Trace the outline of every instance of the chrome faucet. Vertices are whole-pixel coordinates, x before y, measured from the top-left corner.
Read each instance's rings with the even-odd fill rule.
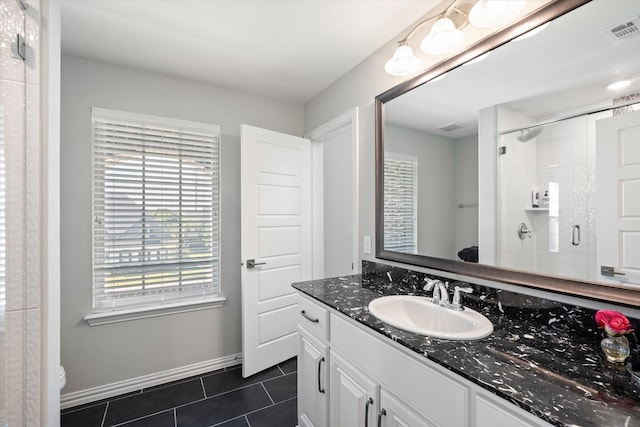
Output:
[[[447,307],[449,306],[449,297],[447,289],[444,283],[437,279],[430,279],[426,284],[422,290],[431,291],[433,288],[432,303],[440,305]]]
[[[432,279],[427,281],[427,282],[422,290],[429,291],[433,289],[432,302],[443,307],[459,311],[465,310],[462,304],[462,293],[472,293],[473,289],[470,287],[455,286],[453,300],[450,304],[447,287],[443,282],[437,279]]]

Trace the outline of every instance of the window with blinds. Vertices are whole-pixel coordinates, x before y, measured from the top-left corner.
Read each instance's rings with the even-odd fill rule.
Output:
[[[95,108],[92,112],[93,144],[93,311],[98,312],[196,299],[200,300],[220,296],[220,205],[220,131],[219,126]]]
[[[384,164],[384,249],[393,251],[412,254],[417,254],[417,177],[418,163],[415,157],[391,153],[385,153]]]

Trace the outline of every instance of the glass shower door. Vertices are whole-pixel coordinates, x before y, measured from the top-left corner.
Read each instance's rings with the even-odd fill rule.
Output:
[[[500,266],[588,280],[595,280],[595,221],[594,212],[595,186],[593,172],[595,161],[595,149],[592,117],[584,115],[550,124],[520,129],[500,136],[499,175],[499,231],[497,260]]]

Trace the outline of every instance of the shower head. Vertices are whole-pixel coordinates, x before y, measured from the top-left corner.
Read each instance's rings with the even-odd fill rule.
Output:
[[[543,130],[543,128],[541,127],[532,127],[534,128],[529,128],[521,130],[520,132],[520,136],[517,137],[518,140],[522,142],[527,142],[532,139],[539,135]]]

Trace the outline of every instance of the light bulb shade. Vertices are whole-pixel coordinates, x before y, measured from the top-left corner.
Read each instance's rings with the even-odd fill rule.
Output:
[[[433,25],[430,32],[421,43],[421,49],[425,54],[438,55],[445,54],[453,51],[460,47],[464,41],[464,35],[461,30],[456,29],[453,21],[447,18],[440,18]]]
[[[412,49],[407,45],[400,45],[394,53],[393,57],[386,62],[385,67],[385,71],[391,75],[400,76],[404,76],[409,75],[417,71],[421,67],[421,62],[414,54]]]
[[[472,8],[469,15],[469,21],[474,27],[487,28],[494,27],[506,23],[518,13],[522,8],[524,4],[524,0],[479,0]]]

